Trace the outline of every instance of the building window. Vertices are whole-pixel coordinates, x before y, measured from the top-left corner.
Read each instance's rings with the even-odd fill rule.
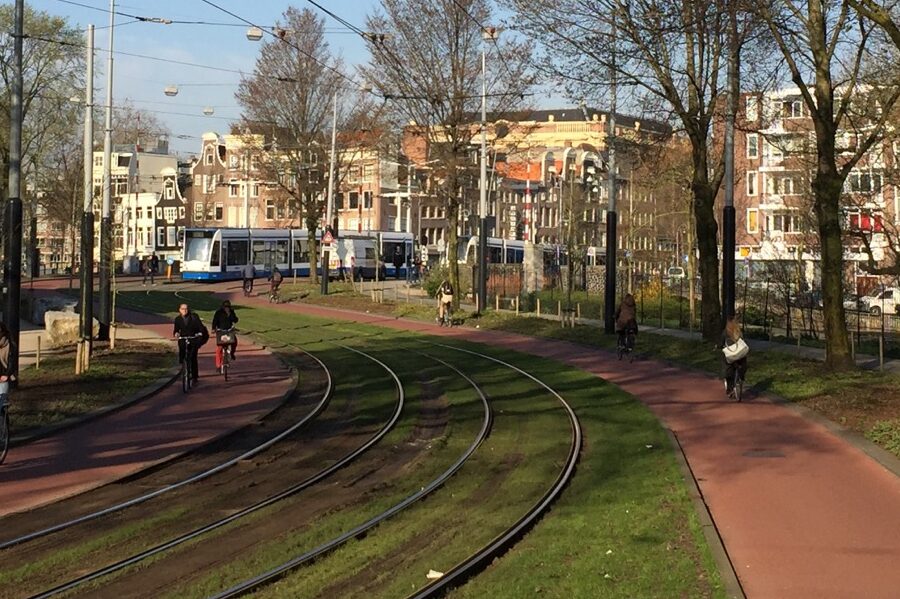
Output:
[[[157,227],[157,242],[156,247],[164,247],[166,239],[166,227]],[[148,241],[149,243],[149,238]]]
[[[143,218],[143,208],[141,207],[136,207],[135,210],[135,219],[139,219]]]
[[[867,213],[854,213],[849,215],[849,225],[852,230],[876,233],[880,233],[884,232],[883,217],[880,213],[873,214]]]
[[[103,157],[104,156],[100,155],[94,157],[94,167],[95,167],[99,168],[103,166]]]
[[[265,215],[266,220],[274,220],[276,216],[276,208],[275,201],[270,199],[266,201],[266,217]]]
[[[210,151],[206,153],[206,157],[205,161],[206,165],[210,166],[213,165],[213,153]]]
[[[165,195],[166,199],[170,199],[170,200],[175,198],[175,194],[174,187],[171,185],[167,185]]]
[[[789,233],[797,233],[801,230],[799,217],[791,213],[776,213],[768,217],[767,227],[769,231]]]
[[[746,192],[748,196],[753,196],[757,195],[757,172],[751,171],[747,173]]]
[[[229,183],[229,197],[234,198],[238,197],[239,189],[239,184],[233,181]]]
[[[336,210],[340,210],[344,208],[344,194],[342,193],[335,194],[334,205]]]
[[[166,229],[166,247],[177,247],[177,230],[175,226],[168,226]]]
[[[374,176],[374,172],[375,170],[374,165],[365,165],[363,173],[363,181],[369,182],[373,180]]]
[[[758,233],[758,209],[747,209],[747,232],[753,234]]]
[[[203,221],[203,205],[199,203],[194,203],[194,213],[193,217],[194,221]]]
[[[365,191],[363,195],[364,199],[364,205],[363,207],[368,209],[373,207],[373,193],[370,191]]]
[[[747,158],[752,159],[758,158],[759,150],[759,138],[758,134],[752,133],[747,135]]]
[[[783,157],[783,152],[780,146],[774,143],[768,143],[769,152],[769,156],[773,159],[777,160],[781,160]]]
[[[785,177],[780,180],[781,195],[796,195],[796,182],[794,178],[790,177]]]
[[[221,221],[224,217],[224,207],[222,203],[215,203],[214,216],[215,220]]]
[[[849,186],[849,191],[856,193],[880,193],[882,185],[882,178],[879,173],[857,172],[850,173],[847,180],[847,186]]]
[[[358,192],[349,192],[349,209],[357,209],[359,206],[359,196]]]
[[[251,196],[255,198],[259,196],[259,184],[257,183],[253,183],[250,188]]]
[[[745,109],[746,119],[749,121],[756,121],[758,117],[758,98],[755,96],[747,96],[745,102]]]
[[[163,212],[162,208],[157,208],[156,211],[156,219],[158,220],[162,220],[163,218]]]
[[[179,219],[184,219],[185,217],[185,208],[184,206],[180,206],[178,211],[179,215]]]
[[[782,103],[783,114],[783,118],[788,119],[803,118],[803,104],[801,100],[789,100]]]
[[[165,207],[164,210],[164,215],[166,223],[173,223],[177,218],[177,211],[176,207]]]

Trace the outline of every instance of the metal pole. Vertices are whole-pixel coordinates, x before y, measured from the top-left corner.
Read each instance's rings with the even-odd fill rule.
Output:
[[[724,323],[735,315],[735,235],[734,178],[734,164],[735,90],[737,78],[735,55],[736,50],[734,11],[732,6],[730,17],[728,52],[728,60],[724,149],[725,170],[724,177],[723,238],[722,295],[722,315]]]
[[[5,324],[9,331],[11,343],[8,359],[8,371],[14,374],[18,372],[18,352],[20,332],[20,309],[22,254],[22,225],[21,170],[23,105],[23,70],[24,0],[16,0],[15,6],[14,41],[14,73],[11,92],[9,162],[8,182],[9,191],[6,228],[7,240],[5,262],[6,306],[4,312]]]
[[[328,183],[326,203],[326,217],[325,230],[332,225],[333,211],[334,175],[336,144],[337,99],[337,93],[335,92],[333,100],[333,115]],[[330,250],[326,247],[323,253],[323,261],[321,285],[321,291],[322,295],[328,295],[328,289],[329,275],[328,268],[330,257]],[[376,260],[376,274],[381,263]],[[338,233],[335,230],[333,234]]]
[[[249,215],[251,186],[250,183],[250,153],[249,149],[245,148],[244,163],[245,161],[245,183],[243,207],[244,215],[244,229],[250,229],[250,219]]]
[[[612,54],[612,62],[610,70],[610,91],[611,99],[610,103],[609,128],[607,145],[608,149],[608,202],[606,236],[606,263],[604,305],[604,329],[607,334],[613,334],[615,330],[615,312],[617,244],[616,179],[615,148],[615,128],[617,103],[616,56],[615,51],[616,23],[614,19],[612,26],[613,45]]]
[[[480,200],[479,211],[480,215],[479,238],[479,261],[477,289],[478,297],[477,310],[480,312],[486,309],[487,303],[487,208],[486,163],[487,159],[486,136],[486,50],[483,44],[482,51],[482,91],[481,114],[481,151],[480,174]],[[486,30],[484,36],[488,35]]]
[[[112,114],[113,90],[113,50],[115,10],[115,0],[110,0],[108,53],[107,62],[106,107],[104,139],[103,192],[101,214],[99,286],[99,329],[98,340],[108,340],[111,321],[111,256],[112,252],[111,185]]]
[[[93,336],[92,326],[93,322],[93,280],[94,226],[93,197],[93,106],[94,26],[89,24],[87,34],[87,55],[86,59],[87,69],[85,83],[85,108],[83,142],[83,159],[84,163],[83,186],[83,208],[81,234],[81,271],[80,275],[81,315],[81,338],[89,343]]]

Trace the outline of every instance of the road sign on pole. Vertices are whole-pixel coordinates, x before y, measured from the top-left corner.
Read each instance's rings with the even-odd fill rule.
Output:
[[[329,245],[333,243],[334,239],[332,234],[330,230],[326,230],[322,238],[322,243],[326,245]]]

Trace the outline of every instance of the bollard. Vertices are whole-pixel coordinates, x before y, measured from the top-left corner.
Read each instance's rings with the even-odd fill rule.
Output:
[[[500,310],[500,299],[499,295],[496,295],[495,298],[495,310],[498,311]]]
[[[536,298],[536,313],[539,317],[541,313],[540,297]]]
[[[580,307],[580,303],[576,303],[576,318],[580,319],[581,318]]]
[[[172,271],[172,265],[167,265],[167,281],[171,281]]]
[[[562,316],[561,301],[558,301],[558,316],[561,320]]]
[[[116,342],[117,324],[113,322],[110,329],[110,346],[109,344],[110,351],[114,351],[115,349]]]
[[[515,313],[517,317],[519,314],[519,298],[520,297],[516,296],[514,302],[515,300]]]
[[[88,341],[84,341],[84,347],[82,351],[82,373],[88,372],[90,367],[91,351],[90,352],[91,345]]]
[[[76,375],[80,375],[81,358],[82,346],[82,341],[79,339],[76,343],[75,373]]]
[[[850,346],[851,354],[851,358],[855,361],[856,346],[855,339],[855,334],[852,330],[850,333],[851,339],[851,348]]]
[[[879,366],[881,371],[885,370],[884,369],[884,336],[883,334],[879,336]]]
[[[35,366],[36,370],[40,368],[41,354],[41,338],[38,334],[37,339],[36,359]]]

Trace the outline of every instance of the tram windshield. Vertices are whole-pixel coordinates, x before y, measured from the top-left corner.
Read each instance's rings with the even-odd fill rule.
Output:
[[[184,255],[186,261],[208,261],[214,233],[211,231],[188,231],[186,235]]]

